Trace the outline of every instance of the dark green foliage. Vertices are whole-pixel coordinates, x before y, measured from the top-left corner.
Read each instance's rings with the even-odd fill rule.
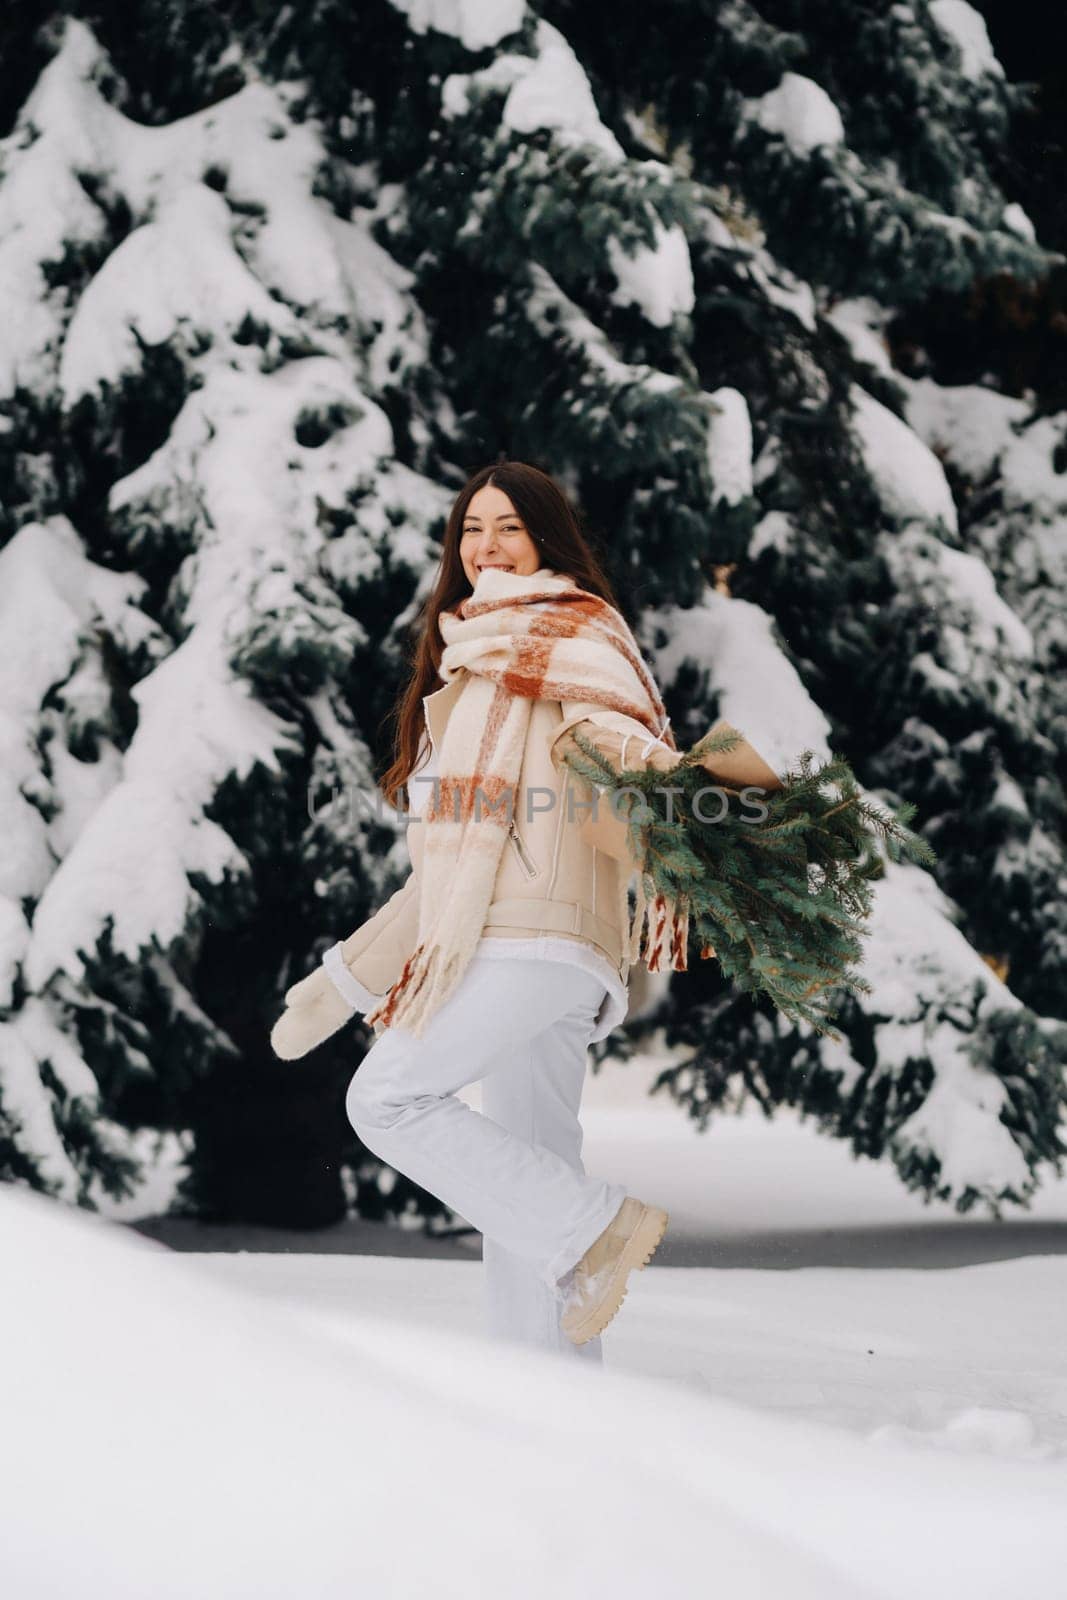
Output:
[[[596,11],[575,0],[548,0],[544,8],[595,74],[601,102],[618,133],[627,107],[653,106],[674,147],[684,148],[699,174],[714,174],[756,210],[773,254],[804,277],[840,294],[869,294],[894,304],[920,300],[934,291],[964,292],[980,275],[1001,272],[1032,280],[1048,271],[1048,253],[998,226],[1004,199],[990,176],[989,159],[1005,141],[1011,115],[1031,99],[1031,88],[991,77],[972,82],[959,72],[954,50],[922,7],[883,6],[875,0],[831,0],[815,10],[794,0],[749,5],[746,0],[666,0],[652,30],[643,12],[622,7],[604,29]],[[775,90],[786,71],[807,78],[825,90],[841,115],[846,141],[801,152],[745,118],[745,103]]]

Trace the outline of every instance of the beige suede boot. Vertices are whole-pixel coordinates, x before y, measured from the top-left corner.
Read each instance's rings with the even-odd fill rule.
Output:
[[[646,1204],[635,1197],[627,1196],[615,1217],[575,1265],[559,1282],[566,1298],[560,1325],[574,1344],[581,1345],[601,1332],[617,1312],[625,1296],[629,1271],[645,1267],[664,1236],[669,1220],[667,1211]]]

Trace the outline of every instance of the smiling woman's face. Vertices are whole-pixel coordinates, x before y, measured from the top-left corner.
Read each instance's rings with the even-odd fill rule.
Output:
[[[486,484],[473,495],[467,508],[461,532],[460,555],[465,573],[473,589],[480,571],[489,565],[525,575],[533,574],[542,564],[541,553],[507,494],[495,485]]]

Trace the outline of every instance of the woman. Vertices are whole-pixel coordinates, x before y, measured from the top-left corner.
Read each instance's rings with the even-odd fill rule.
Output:
[[[667,772],[679,759],[656,686],[562,489],[547,475],[527,464],[506,461],[477,472],[460,491],[448,517],[438,581],[424,605],[413,674],[398,704],[395,758],[381,785],[390,804],[407,790],[412,871],[402,888],[357,931],[325,953],[322,967],[292,988],[271,1042],[285,1058],[302,1054],[361,1009],[378,1034],[350,1083],[345,1109],[363,1144],[481,1230],[490,1331],[497,1336],[603,1361],[599,1335],[623,1302],[628,1272],[647,1263],[666,1231],[667,1213],[584,1171],[579,1110],[588,1045],[625,1017],[627,978],[647,914],[646,966],[685,969],[685,920],[659,895],[630,922],[627,890],[633,864],[597,848],[582,833],[597,798],[562,760],[578,734],[595,743],[617,770],[653,767]],[[481,1080],[482,1114],[458,1100],[455,1090]]]

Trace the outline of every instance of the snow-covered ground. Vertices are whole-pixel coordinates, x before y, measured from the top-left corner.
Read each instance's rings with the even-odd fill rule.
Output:
[[[753,1107],[698,1134],[673,1107],[647,1100],[648,1063],[589,1075],[584,1112],[586,1165],[671,1208],[664,1260],[721,1260],[721,1265],[658,1264],[638,1275],[604,1340],[605,1368],[486,1341],[476,1237],[468,1261],[309,1253],[173,1253],[121,1226],[6,1185],[0,1192],[0,1265],[10,1296],[3,1326],[8,1382],[0,1506],[5,1592],[18,1600],[69,1594],[120,1597],[423,1596],[635,1596],[708,1591],[729,1600],[888,1597],[946,1600],[1061,1593],[1067,1561],[1067,1253],[1067,1182],[1046,1187],[1031,1210],[997,1224],[921,1204],[884,1166],[861,1161],[788,1115],[768,1124]],[[730,1261],[824,1259],[855,1265],[737,1268]],[[927,1258],[973,1264],[895,1267],[896,1260],[922,1260],[924,1231],[938,1240]]]

